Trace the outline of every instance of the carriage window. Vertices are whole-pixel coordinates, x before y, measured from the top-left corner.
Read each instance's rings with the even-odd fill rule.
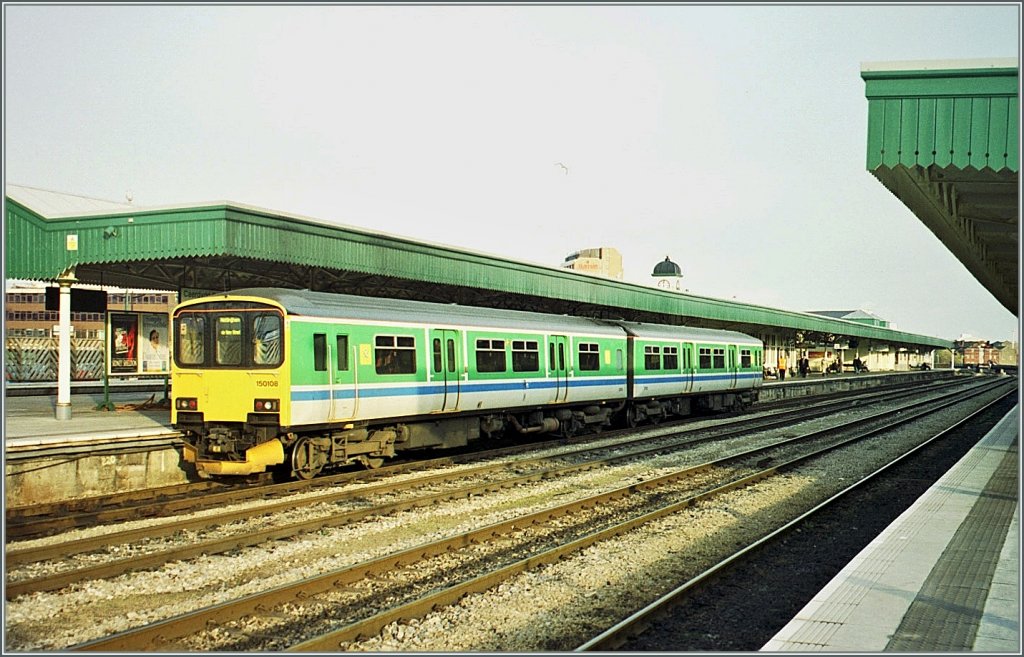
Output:
[[[347,335],[336,335],[336,345],[337,353],[336,357],[337,361],[337,370],[342,371],[347,371],[349,368],[348,354],[349,350],[348,337]]]
[[[227,315],[217,316],[215,332],[216,336],[215,355],[217,364],[224,365],[236,365],[241,364],[242,354],[242,321],[239,316]]]
[[[644,347],[645,361],[645,369],[650,370],[657,370],[661,369],[660,347],[649,345]]]
[[[253,347],[253,363],[257,365],[279,365],[282,361],[282,343],[281,316],[276,314],[258,314],[253,317],[253,335],[252,339]]]
[[[326,338],[326,334],[316,332],[313,336],[314,362],[314,371],[327,371]]]
[[[375,341],[375,369],[378,374],[411,374],[416,372],[416,362],[415,341],[414,337],[398,336],[376,336]]]
[[[434,338],[432,343],[433,359],[433,368],[434,372],[442,372],[442,346],[440,338]]]
[[[580,371],[595,371],[599,370],[600,361],[598,344],[594,343],[579,343],[579,349],[578,362]]]
[[[516,372],[534,372],[539,371],[539,354],[537,341],[527,341],[517,340],[512,342],[512,369]]]
[[[505,340],[476,339],[476,366],[478,372],[505,372],[507,369],[505,351]]]
[[[663,350],[663,365],[665,370],[679,370],[679,365],[678,348],[673,346],[666,346]]]
[[[746,369],[752,367],[752,359],[750,350],[741,350],[740,354],[741,358],[741,367]]]
[[[712,369],[712,357],[710,348],[699,348],[699,369]]]
[[[204,363],[205,357],[204,341],[205,333],[205,316],[189,314],[181,316],[179,321],[178,338],[176,345],[179,361],[186,365],[199,365]]]
[[[714,369],[725,369],[725,350],[722,348],[717,348],[713,350],[713,365]]]

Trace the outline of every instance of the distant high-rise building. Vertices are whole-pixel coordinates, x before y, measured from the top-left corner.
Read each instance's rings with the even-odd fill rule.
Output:
[[[601,247],[581,250],[568,255],[561,267],[584,273],[616,279],[623,279],[622,257],[617,249],[610,247]]]

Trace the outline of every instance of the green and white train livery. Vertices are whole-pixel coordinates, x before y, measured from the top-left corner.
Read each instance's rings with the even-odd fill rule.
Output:
[[[186,437],[185,457],[204,475],[257,473],[273,465],[294,476],[310,478],[326,467],[360,462],[372,468],[397,451],[461,446],[477,438],[496,438],[508,432],[572,435],[585,430],[599,430],[618,418],[629,424],[689,413],[696,408],[721,410],[745,407],[756,400],[762,377],[763,343],[736,332],[259,287],[187,301],[175,308],[172,422]]]

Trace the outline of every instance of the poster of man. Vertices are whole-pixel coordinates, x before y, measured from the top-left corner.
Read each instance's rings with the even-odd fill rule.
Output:
[[[110,313],[109,317],[110,325],[110,372],[114,374],[137,373],[138,369],[137,343],[138,327],[138,315],[133,313]]]
[[[141,318],[143,339],[141,351],[143,373],[170,373],[170,368],[168,316],[159,314],[142,314]]]

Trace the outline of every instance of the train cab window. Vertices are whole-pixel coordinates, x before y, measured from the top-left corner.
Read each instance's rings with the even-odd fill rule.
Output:
[[[660,347],[651,345],[647,345],[644,349],[645,363],[645,369],[650,370],[657,370],[661,369]]]
[[[202,365],[205,361],[205,334],[206,320],[205,316],[190,313],[179,318],[178,338],[176,344],[178,361],[185,365]]]
[[[711,349],[703,347],[699,349],[699,368],[703,370],[710,369],[712,368],[712,356]]]
[[[257,365],[279,365],[282,361],[282,323],[280,314],[258,314],[254,316],[252,325],[253,363]]]
[[[230,315],[221,315],[216,318],[215,334],[216,338],[215,347],[215,357],[217,365],[239,365],[242,361],[242,320],[240,316]]]
[[[725,350],[722,348],[715,348],[713,351],[713,369],[725,369]]]
[[[529,341],[517,340],[512,341],[512,368],[514,372],[535,372],[539,371],[539,355],[538,342],[531,340]]]
[[[578,357],[578,366],[581,371],[595,371],[599,370],[600,364],[599,348],[597,343],[580,343],[578,346],[579,350]]]
[[[337,352],[336,356],[337,362],[337,371],[347,371],[349,368],[349,337],[346,335],[336,335],[336,348]]]
[[[327,347],[326,334],[320,333],[315,333],[313,337],[314,371],[327,371]]]
[[[670,346],[663,347],[663,366],[665,370],[678,370],[679,366],[678,347]]]
[[[375,371],[379,374],[412,374],[416,372],[416,361],[415,338],[404,336],[376,336],[375,341]]]
[[[503,372],[507,371],[507,367],[505,349],[505,340],[491,339],[476,339],[476,367],[478,372]]]
[[[742,368],[747,369],[752,368],[752,363],[751,350],[747,349],[743,349],[740,353],[740,363]]]

